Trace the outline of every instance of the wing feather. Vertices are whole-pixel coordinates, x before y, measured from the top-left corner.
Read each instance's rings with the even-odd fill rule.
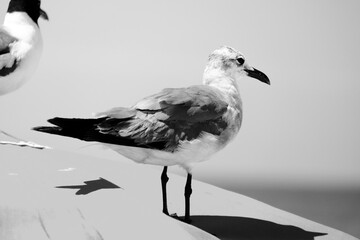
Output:
[[[4,29],[0,29],[0,76],[5,76],[13,72],[16,68],[18,63],[17,59],[13,56],[11,55],[10,51],[11,45],[13,42],[17,41],[17,39],[8,34]]]
[[[159,93],[148,97],[137,103],[132,109],[137,111],[134,116],[125,121],[126,125],[119,125],[111,130],[111,134],[117,134],[121,137],[130,138],[140,145],[142,144],[147,146],[156,143],[157,147],[161,146],[160,150],[175,151],[180,145],[181,141],[190,141],[198,137],[205,132],[216,135],[220,135],[223,130],[227,127],[227,123],[222,117],[227,109],[228,105],[222,98],[221,93],[211,87],[205,86],[195,86],[187,88],[172,88],[165,89]],[[112,112],[112,116],[116,116],[117,113]]]
[[[199,137],[206,132],[215,135],[220,135],[228,125],[227,121],[223,118],[223,114],[227,111],[228,104],[221,98],[221,94],[209,87],[203,86],[195,86],[190,88],[170,89],[165,89],[159,93],[146,98],[141,101],[132,108],[115,108],[99,114],[101,117],[93,119],[70,119],[58,118],[50,119],[49,122],[59,127],[38,127],[34,130],[72,137],[87,141],[95,141],[114,144],[137,147],[154,149],[171,152],[175,152],[181,147],[181,143],[185,141],[190,141]]]

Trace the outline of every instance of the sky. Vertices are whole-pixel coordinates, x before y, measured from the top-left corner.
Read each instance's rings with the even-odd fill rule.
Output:
[[[360,62],[360,27],[360,2],[356,0],[337,1],[333,0],[299,1],[276,0],[234,1],[201,0],[197,1],[124,1],[109,0],[105,2],[89,0],[65,1],[52,1],[42,0],[42,8],[49,14],[50,22],[39,20],[44,42],[44,52],[37,71],[30,81],[17,91],[0,98],[0,123],[1,129],[21,138],[67,151],[97,156],[116,161],[130,161],[117,154],[94,144],[57,136],[52,136],[32,131],[32,127],[46,124],[46,119],[57,116],[68,117],[92,117],[93,113],[99,112],[118,106],[131,106],[142,98],[157,92],[166,87],[184,87],[201,83],[202,75],[209,54],[219,46],[228,45],[240,50],[251,65],[267,74],[271,81],[271,87],[251,78],[245,78],[238,82],[244,107],[243,125],[236,139],[209,161],[199,164],[194,170],[194,178],[219,185],[259,185],[334,188],[338,187],[360,189],[360,80],[358,70]],[[0,1],[1,19],[7,8],[7,1]],[[176,173],[185,174],[175,168]]]

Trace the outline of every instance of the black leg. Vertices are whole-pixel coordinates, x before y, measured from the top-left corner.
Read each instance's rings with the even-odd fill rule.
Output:
[[[166,185],[169,179],[167,175],[167,166],[164,166],[163,173],[162,171],[161,178],[162,189],[163,205],[163,213],[167,215],[169,215],[168,209],[167,206],[167,200]]]
[[[185,222],[190,223],[190,198],[192,191],[191,185],[192,175],[189,173],[188,172],[187,179],[185,187],[185,218]]]

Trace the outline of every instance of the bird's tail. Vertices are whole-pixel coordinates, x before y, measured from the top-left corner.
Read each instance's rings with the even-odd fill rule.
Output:
[[[75,118],[61,118],[57,117],[48,120],[49,123],[56,125],[57,126],[41,126],[33,128],[33,130],[46,133],[64,136],[76,138],[86,141],[93,141],[97,139],[96,135],[100,135],[99,131],[96,131],[97,125],[106,118],[83,119]]]

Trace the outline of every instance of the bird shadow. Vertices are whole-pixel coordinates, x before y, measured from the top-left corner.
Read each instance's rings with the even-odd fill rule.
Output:
[[[268,221],[257,219],[244,217],[224,216],[191,216],[191,225],[201,229],[223,240],[251,240],[314,240],[318,236],[328,235],[327,233],[311,232],[295,226],[289,225],[283,225]]]
[[[245,217],[229,216],[204,216],[196,215],[191,217],[191,222],[190,224],[209,233],[222,240],[299,240],[313,240],[319,236],[327,235],[327,233],[313,232],[307,231],[296,226],[279,224],[269,221]],[[55,188],[72,189],[78,189],[75,195],[85,195],[101,189],[106,189],[121,188],[113,183],[100,177],[99,179],[95,180],[84,181],[84,185],[78,185],[58,186]],[[180,221],[185,217],[171,216]]]
[[[56,186],[56,188],[71,189],[80,189],[74,194],[79,195],[86,195],[95,191],[102,189],[106,189],[121,188],[115,184],[105,179],[100,177],[99,179],[95,180],[84,181],[84,184],[82,185],[76,185],[60,186]]]

